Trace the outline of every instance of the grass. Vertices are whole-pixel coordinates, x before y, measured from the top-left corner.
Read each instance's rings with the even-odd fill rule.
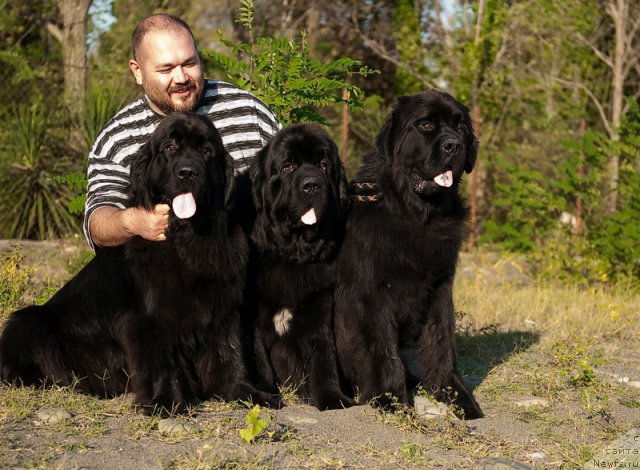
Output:
[[[155,465],[159,468],[198,469],[221,468],[429,468],[439,466],[465,468],[490,457],[521,462],[540,468],[580,468],[611,442],[640,423],[640,390],[619,381],[616,377],[629,376],[631,380],[640,380],[640,358],[636,350],[640,334],[640,294],[615,288],[583,290],[551,283],[511,282],[508,277],[478,275],[495,269],[495,262],[487,264],[481,256],[463,258],[462,265],[470,268],[457,277],[454,302],[458,311],[458,336],[459,366],[466,381],[472,386],[488,418],[470,423],[447,417],[426,421],[407,408],[392,412],[378,412],[367,407],[320,413],[302,402],[290,386],[281,390],[288,406],[281,410],[269,410],[268,426],[250,443],[242,441],[238,432],[246,427],[250,408],[241,403],[208,402],[196,405],[184,419],[197,426],[195,431],[182,436],[164,435],[158,431],[158,418],[144,416],[133,409],[128,396],[107,400],[82,395],[69,388],[54,387],[46,391],[0,385],[0,467],[69,468],[87,466],[82,456],[93,455],[97,446],[104,446],[112,459],[139,445],[156,456]],[[56,285],[35,284],[24,254],[16,250],[0,258],[0,325],[12,310],[33,299],[46,299]],[[36,411],[47,407],[63,409],[72,414],[70,419],[50,426],[37,422]],[[518,404],[532,398],[547,400],[545,404],[527,407]],[[36,450],[26,454],[18,449],[30,446]],[[139,450],[127,457],[138,458]],[[540,460],[532,452],[544,454]]]

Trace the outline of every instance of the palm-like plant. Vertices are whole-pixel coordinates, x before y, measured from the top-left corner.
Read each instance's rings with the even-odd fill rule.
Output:
[[[4,144],[0,151],[0,164],[2,168],[0,179],[0,230],[4,237],[17,238],[42,239],[63,236],[80,231],[80,220],[75,216],[70,214],[67,207],[72,195],[69,189],[53,180],[54,176],[69,173],[71,168],[70,161],[66,156],[55,155],[46,143],[48,124],[47,115],[42,106],[19,105],[13,111],[13,119],[6,120]]]

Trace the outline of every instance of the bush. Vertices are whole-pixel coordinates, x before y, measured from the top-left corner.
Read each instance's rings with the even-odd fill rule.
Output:
[[[13,119],[5,120],[6,132],[10,137],[0,152],[1,175],[0,180],[0,224],[3,237],[16,238],[42,239],[63,236],[80,231],[80,219],[68,212],[67,207],[73,196],[72,192],[66,187],[55,182],[54,177],[69,173],[73,167],[69,156],[57,154],[55,145],[48,141],[48,118],[43,106],[33,105],[21,105],[14,108]]]
[[[228,55],[210,50],[203,50],[202,54],[209,64],[223,71],[230,81],[242,88],[252,92],[272,108],[283,124],[309,121],[326,123],[324,118],[318,113],[318,108],[347,105],[352,108],[360,108],[361,89],[350,83],[349,79],[354,75],[366,76],[375,72],[367,67],[360,61],[348,58],[342,58],[322,64],[310,56],[306,36],[303,32],[296,41],[284,38],[260,37],[247,43],[237,44],[220,37],[221,42],[231,49],[232,54]],[[253,13],[253,0],[243,0],[238,22],[248,29],[252,39]],[[343,98],[343,90],[348,90],[348,98]]]

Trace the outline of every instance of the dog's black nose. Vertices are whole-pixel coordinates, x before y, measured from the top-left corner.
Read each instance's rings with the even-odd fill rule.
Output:
[[[187,179],[191,180],[195,179],[198,175],[198,171],[194,168],[189,166],[180,166],[176,171],[178,178],[183,179]]]
[[[457,139],[445,139],[441,144],[441,148],[443,151],[449,155],[454,155],[458,153],[461,149],[461,145]]]
[[[312,194],[317,192],[321,187],[321,180],[316,177],[307,177],[302,180],[301,185],[301,190],[308,194]]]

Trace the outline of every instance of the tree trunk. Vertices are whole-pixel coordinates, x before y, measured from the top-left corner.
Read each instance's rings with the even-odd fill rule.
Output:
[[[64,84],[65,90],[64,98],[70,121],[70,130],[68,144],[73,151],[80,152],[86,151],[86,147],[82,122],[86,111],[87,89],[87,71],[86,44],[88,11],[92,0],[58,0],[58,6],[63,19],[62,40]]]
[[[477,160],[475,167],[470,176],[470,184],[469,188],[470,196],[470,221],[469,234],[467,240],[467,244],[469,248],[473,248],[476,244],[477,232],[477,218],[479,194],[479,175],[480,171],[479,166],[479,160]],[[480,65],[476,69],[471,91],[471,116],[476,137],[479,141],[481,133],[481,113],[479,103],[480,78],[481,74]],[[481,41],[481,34],[486,0],[480,0],[478,7],[478,14],[476,22],[474,41],[474,46],[477,51]]]
[[[619,132],[623,110],[624,96],[625,72],[624,73],[626,41],[630,39],[627,36],[627,27],[629,11],[629,0],[611,0],[607,5],[607,12],[614,22],[615,32],[615,48],[613,56],[612,69],[611,128],[612,128],[611,141],[614,147],[620,139]],[[619,163],[619,157],[615,149],[610,156],[607,165],[607,190],[604,208],[605,212],[612,213],[616,211],[618,195]]]
[[[573,227],[573,234],[578,236],[582,234],[582,230],[584,214],[583,199],[581,194],[577,194],[575,202],[576,210],[576,221]],[[581,151],[581,158],[577,170],[577,174],[581,186],[585,173],[585,169],[583,160],[585,152]],[[584,138],[586,130],[586,119],[579,119],[578,138],[581,142]]]

